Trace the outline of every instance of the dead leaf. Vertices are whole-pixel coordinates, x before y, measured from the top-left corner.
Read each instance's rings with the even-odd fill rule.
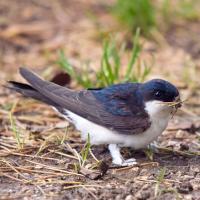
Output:
[[[51,82],[53,82],[61,86],[65,86],[69,84],[71,82],[71,78],[69,74],[61,71],[57,72],[51,80]]]
[[[85,167],[81,167],[80,171],[79,172],[88,178],[94,180],[96,180],[104,176],[106,173],[109,167],[103,160],[102,163],[101,161],[96,169],[89,169]]]

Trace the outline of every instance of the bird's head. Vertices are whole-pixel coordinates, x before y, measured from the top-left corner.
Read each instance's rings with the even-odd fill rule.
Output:
[[[141,93],[146,106],[146,110],[148,110],[148,113],[152,114],[159,113],[159,112],[164,114],[173,113],[180,107],[181,107],[181,103],[180,96],[178,89],[172,84],[167,81],[160,79],[153,79],[141,85],[140,88]]]

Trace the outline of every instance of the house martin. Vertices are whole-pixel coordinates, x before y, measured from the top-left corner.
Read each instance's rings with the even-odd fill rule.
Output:
[[[73,123],[80,132],[83,140],[87,140],[89,133],[91,145],[107,144],[111,155],[113,164],[124,166],[136,164],[136,160],[134,158],[126,160],[121,156],[120,149],[122,147],[131,147],[134,149],[144,148],[156,139],[165,129],[171,117],[181,105],[180,97],[178,89],[173,85],[167,81],[160,79],[155,79],[142,83],[125,83],[112,85],[105,88],[95,89],[87,89],[79,91],[75,91],[44,80],[31,71],[25,68],[20,68],[20,73],[25,80],[29,83],[27,84],[11,81],[10,80],[8,88],[20,93],[25,96],[38,100],[47,104],[54,108],[57,111],[66,119]]]

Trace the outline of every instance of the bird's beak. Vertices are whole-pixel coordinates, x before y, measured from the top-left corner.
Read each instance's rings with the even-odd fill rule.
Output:
[[[175,99],[175,103],[177,104],[174,105],[176,109],[180,108],[182,106],[182,102],[180,98],[180,96],[177,96]]]

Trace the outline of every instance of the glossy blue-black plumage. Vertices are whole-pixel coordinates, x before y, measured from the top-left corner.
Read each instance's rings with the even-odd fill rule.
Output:
[[[152,80],[147,82],[143,84],[137,83],[131,83],[117,84],[103,89],[97,90],[92,91],[92,93],[101,104],[103,104],[107,111],[113,114],[113,115],[128,116],[132,116],[136,114],[138,115],[145,111],[144,108],[144,103],[148,101],[157,100],[164,102],[170,102],[174,101],[177,96],[179,96],[179,94],[178,90],[175,86],[168,82],[164,80],[158,79],[154,79]]]
[[[161,101],[166,102],[170,102],[174,101],[177,96],[179,96],[179,92],[177,88],[172,84],[167,81],[160,79],[154,79],[152,80],[147,82],[141,85],[140,90],[143,95],[144,101],[158,100]]]
[[[141,94],[140,94],[138,89],[140,85],[139,83],[134,83],[136,84],[130,83],[125,83],[123,84],[117,84],[103,89],[91,91],[92,93],[101,104],[103,104],[106,110],[114,115],[127,116],[132,116],[136,113],[138,113],[138,109],[141,113],[144,108],[143,100]]]

